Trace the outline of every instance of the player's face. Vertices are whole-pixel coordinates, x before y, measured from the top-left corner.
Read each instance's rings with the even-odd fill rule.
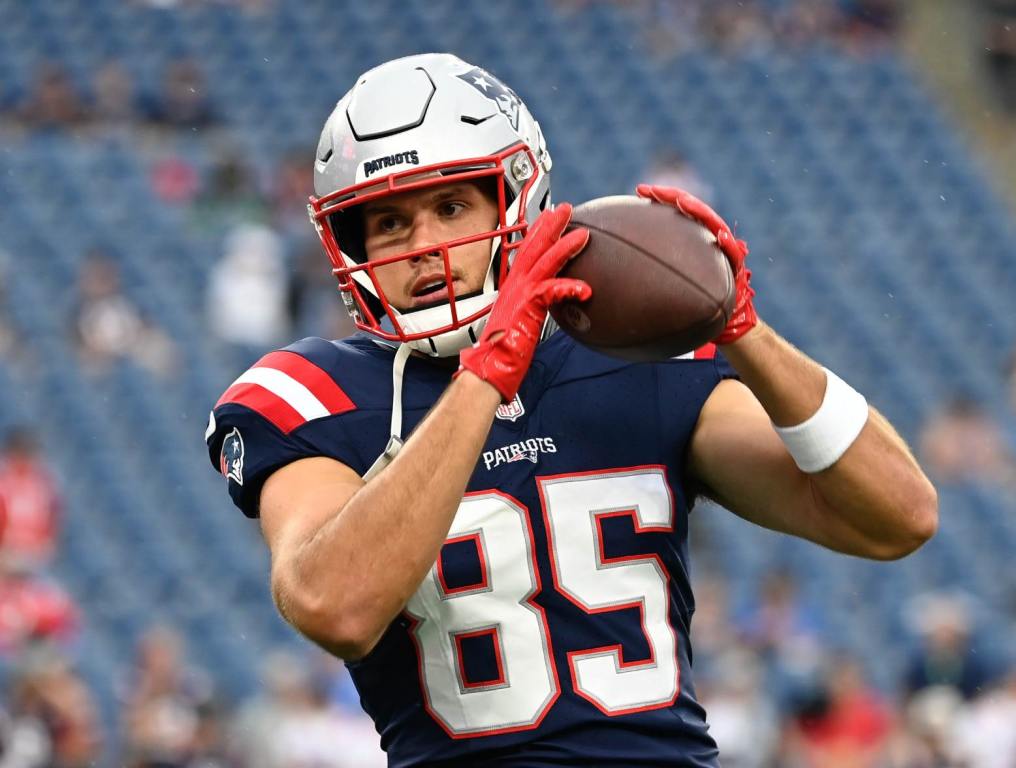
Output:
[[[495,229],[498,221],[498,204],[475,183],[463,182],[397,194],[365,204],[363,212],[366,254],[370,262]],[[416,309],[449,300],[441,251],[431,253],[381,266],[376,271],[377,280],[389,303],[399,310]],[[481,291],[491,258],[491,241],[487,239],[459,246],[448,250],[455,296],[460,297]]]

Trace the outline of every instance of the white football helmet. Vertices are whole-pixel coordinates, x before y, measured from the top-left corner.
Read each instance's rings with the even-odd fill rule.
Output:
[[[538,124],[515,93],[489,73],[450,54],[422,54],[390,61],[362,74],[327,119],[316,151],[314,192],[308,209],[333,266],[343,300],[357,327],[389,342],[400,342],[431,356],[452,356],[477,340],[514,253],[529,223],[550,203],[550,157]],[[366,260],[360,205],[380,197],[451,182],[495,178],[500,219],[495,229],[447,243],[441,243],[374,262]],[[481,293],[456,298],[449,278],[447,301],[407,312],[390,305],[374,274],[378,266],[439,251],[444,258],[446,275],[450,276],[449,247],[491,239],[491,259]]]

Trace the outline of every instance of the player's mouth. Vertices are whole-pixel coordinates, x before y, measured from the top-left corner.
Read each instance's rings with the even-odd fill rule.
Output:
[[[448,282],[444,273],[420,277],[414,282],[410,292],[410,309],[417,309],[443,302],[447,302],[449,298]],[[452,285],[457,297],[461,295],[464,285],[460,279],[453,279]]]

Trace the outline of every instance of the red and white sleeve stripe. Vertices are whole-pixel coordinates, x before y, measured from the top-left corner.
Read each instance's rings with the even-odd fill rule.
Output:
[[[709,359],[713,359],[716,355],[716,345],[710,342],[695,350],[678,356],[673,359],[692,359],[696,360]]]
[[[233,382],[216,404],[216,407],[229,403],[242,405],[262,415],[286,434],[312,420],[353,410],[356,406],[326,371],[298,354],[284,351],[269,353]]]

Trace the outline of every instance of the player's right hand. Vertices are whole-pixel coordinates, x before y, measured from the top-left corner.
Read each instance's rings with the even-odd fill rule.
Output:
[[[554,277],[567,262],[585,247],[589,236],[588,230],[579,227],[564,235],[572,210],[571,204],[563,203],[542,213],[524,238],[506,279],[500,289],[483,332],[475,345],[461,352],[459,373],[468,370],[497,389],[506,403],[514,398],[529,367],[541,334],[550,306],[565,300],[587,300],[592,292],[588,284],[579,280]]]

